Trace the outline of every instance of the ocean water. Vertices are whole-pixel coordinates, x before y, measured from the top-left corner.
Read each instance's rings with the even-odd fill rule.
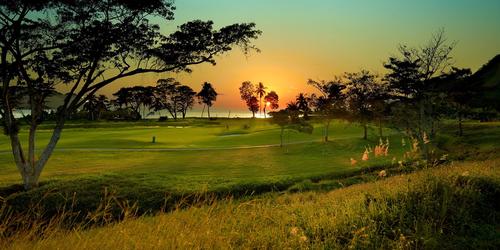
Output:
[[[251,118],[253,114],[249,111],[245,111],[237,110],[239,111],[220,110],[216,110],[212,111],[211,109],[210,113],[210,117],[213,118]],[[205,110],[202,115],[202,110],[192,110],[187,112],[186,117],[194,117],[199,118],[203,117],[204,118],[208,118],[208,114],[206,110]],[[146,118],[149,119],[154,119],[159,118],[161,113],[161,116],[167,116],[171,118],[170,114],[166,111],[162,111],[160,112],[156,112],[153,114],[147,116]],[[255,115],[256,118],[264,118],[264,113],[261,114],[260,115],[258,111]],[[182,114],[178,113],[177,116],[178,117],[182,118]]]
[[[219,110],[211,110],[210,113],[211,118],[251,118],[253,114],[249,111],[239,110],[235,111],[218,109]],[[187,112],[186,117],[208,118],[208,114],[206,110],[203,113],[202,110],[196,110],[192,110]],[[157,119],[161,116],[166,116],[171,117],[167,110],[151,113],[144,118],[148,119]],[[22,117],[30,114],[30,110],[26,109],[19,109],[14,111],[14,117],[18,118],[22,118]],[[258,112],[255,114],[256,118],[265,118],[264,113],[260,114]],[[182,118],[182,114],[178,113],[178,118]],[[46,110],[47,112],[51,112],[51,110]]]

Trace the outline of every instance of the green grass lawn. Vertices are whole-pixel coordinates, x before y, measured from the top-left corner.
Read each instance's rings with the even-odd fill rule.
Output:
[[[62,134],[61,139],[58,144],[58,148],[191,148],[253,146],[258,145],[279,144],[279,128],[259,119],[221,119],[221,121],[204,123],[194,120],[190,120],[183,122],[171,122],[163,123],[155,122],[123,123],[108,123],[107,127],[105,123],[85,124],[69,124]],[[348,123],[336,122],[330,131],[332,139],[361,137],[362,133],[359,127]],[[322,129],[317,126],[312,135],[294,132],[287,133],[285,142],[321,140]],[[46,126],[41,129],[37,135],[37,148],[43,147],[48,141],[52,131]],[[10,145],[5,136],[0,142],[0,150],[10,150]],[[24,129],[21,137],[23,141],[27,141],[27,133]],[[156,143],[152,143],[153,135],[156,139]]]
[[[303,142],[296,144],[285,145],[282,149],[278,146],[280,129],[263,120],[241,119],[221,120],[214,121],[193,120],[161,123],[157,122],[117,123],[97,123],[68,124],[57,149],[41,175],[41,187],[32,191],[15,193],[21,180],[8,149],[7,137],[2,137],[0,148],[0,196],[8,199],[11,205],[21,208],[44,197],[47,214],[55,213],[58,207],[72,202],[70,197],[75,196],[80,211],[94,211],[105,195],[102,190],[111,191],[122,199],[137,203],[142,212],[159,210],[167,198],[172,196],[174,200],[185,195],[203,192],[240,196],[291,189],[300,189],[304,186],[311,186],[310,181],[331,180],[326,186],[338,186],[336,180],[343,177],[356,174],[371,168],[384,168],[397,165],[411,146],[406,138],[406,145],[402,146],[402,134],[386,129],[390,145],[388,156],[375,157],[371,153],[368,161],[360,160],[366,147],[374,147],[379,141],[376,128],[370,129],[369,140],[362,140],[362,128],[357,125],[338,121],[330,126],[330,143],[321,142],[322,125],[316,122],[313,134],[305,134],[291,131],[286,133],[285,143]],[[477,145],[479,152],[493,152],[495,156],[500,143],[494,139],[498,134],[498,125],[469,123],[467,133],[479,133],[485,143]],[[443,145],[449,154],[475,151],[467,151],[474,139],[469,137],[458,138],[449,133],[436,142]],[[40,141],[47,140],[50,131],[47,126],[39,135]],[[233,147],[254,146],[271,145],[267,147],[229,149]],[[155,151],[150,149],[192,149],[176,151]],[[159,142],[153,144],[150,140],[154,134]],[[351,157],[359,162],[351,166]]]
[[[279,142],[279,128],[262,120],[232,119],[202,126],[198,124],[185,126],[167,125],[163,123],[139,124],[139,126],[115,127],[111,123],[108,128],[69,128],[65,130],[55,152],[42,175],[42,181],[72,177],[83,177],[87,175],[126,175],[129,179],[139,178],[145,182],[154,182],[164,187],[179,190],[190,190],[225,186],[245,182],[273,182],[355,170],[368,165],[388,163],[389,157],[378,159],[352,167],[349,158],[360,158],[366,146],[379,142],[374,134],[369,142],[361,139],[362,131],[358,126],[341,122],[334,123],[330,130],[331,143],[325,144],[320,142],[322,127],[318,124],[311,135],[292,131],[286,133],[285,143],[306,142],[302,144],[288,145],[283,148],[275,147]],[[8,151],[10,146],[5,136],[0,144],[0,149],[5,151],[0,156],[0,187],[19,182],[19,176]],[[147,149],[170,148],[226,148],[259,145],[275,145],[271,147],[246,149],[158,152],[144,151],[107,151],[99,149]],[[50,130],[41,130],[38,137],[39,144],[43,145],[50,135]],[[391,136],[393,145],[401,145],[399,136]],[[394,146],[393,156],[400,156],[401,147]],[[93,151],[68,150],[70,149],[97,149]],[[152,135],[156,137],[157,143],[151,143]],[[23,132],[22,137],[27,137]]]
[[[337,121],[330,126],[330,143],[321,143],[322,129],[321,123],[314,123],[315,129],[311,135],[291,131],[286,133],[284,148],[278,147],[280,129],[262,120],[240,119],[208,121],[196,119],[191,120],[161,123],[149,121],[133,123],[127,122],[69,123],[57,148],[41,176],[41,187],[30,191],[20,191],[20,177],[13,162],[6,136],[0,139],[0,205],[0,220],[10,221],[10,214],[1,210],[7,207],[21,216],[20,223],[27,220],[35,224],[40,221],[42,228],[46,221],[61,215],[61,211],[69,210],[69,221],[84,222],[93,225],[104,225],[123,217],[128,205],[137,210],[137,214],[154,214],[159,211],[174,209],[180,203],[187,207],[197,203],[197,199],[223,199],[228,196],[236,198],[238,205],[282,191],[332,190],[358,183],[373,182],[380,179],[376,173],[385,168],[392,176],[409,171],[396,163],[412,147],[408,140],[402,145],[402,134],[390,129],[384,129],[390,143],[388,156],[374,157],[372,152],[368,161],[362,161],[361,157],[366,147],[374,147],[379,141],[376,128],[371,128],[368,141],[362,139],[362,128],[354,124]],[[454,123],[445,123],[439,137],[433,143],[439,146],[440,154],[450,154],[450,159],[461,159],[465,154],[468,159],[483,158],[498,158],[500,123],[482,123],[470,122],[465,125],[465,136],[461,138],[454,135],[455,127]],[[44,126],[39,135],[40,142],[46,141],[50,134],[50,124]],[[313,205],[307,211],[315,211],[320,208]],[[313,232],[307,237],[312,240],[318,232]],[[305,202],[311,195],[304,195],[300,199]],[[151,143],[151,136],[156,136],[157,143]],[[272,204],[275,199],[270,198],[264,204]],[[359,162],[351,166],[351,157]],[[297,214],[296,220],[307,219]],[[323,236],[319,236],[314,241],[321,242]],[[322,219],[317,223],[328,223]],[[22,132],[21,137],[26,138],[26,134]],[[278,213],[273,210],[269,215]],[[196,216],[190,219],[196,221]]]

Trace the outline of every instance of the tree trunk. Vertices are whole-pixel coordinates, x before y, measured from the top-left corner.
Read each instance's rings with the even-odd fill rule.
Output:
[[[177,103],[174,99],[174,106],[173,108],[174,112],[173,110],[174,116],[174,120],[177,120],[177,107],[176,103]]]
[[[2,63],[3,73],[2,71],[3,84],[2,82],[3,88],[2,98],[4,111],[3,114],[3,120],[5,127],[6,133],[9,137],[14,161],[23,180],[26,189],[30,189],[30,185],[26,185],[30,182],[27,177],[27,173],[31,172],[30,167],[27,163],[20,141],[19,136],[19,128],[17,124],[13,114],[8,91],[10,78],[6,72],[5,62],[6,60],[6,51],[2,49]]]
[[[13,155],[16,164],[23,180],[24,189],[29,190],[38,187],[39,182],[39,178],[47,162],[52,154],[59,139],[61,134],[64,122],[60,121],[56,126],[49,142],[37,161],[30,159],[26,161],[23,154],[22,147],[19,141],[19,138],[17,134],[13,134],[10,136]],[[32,138],[30,136],[30,151],[33,149],[34,151],[34,142],[35,141],[31,142]],[[30,158],[32,153],[30,152]]]
[[[202,113],[201,114],[201,118],[203,118],[203,116],[205,108],[206,105],[203,105]]]
[[[324,129],[324,142],[328,142],[329,140],[329,130],[330,122],[332,121],[328,120]]]
[[[255,113],[256,112],[252,111],[252,118],[255,118]]]
[[[173,112],[169,109],[167,109],[172,118],[175,120],[175,116]]]
[[[210,119],[210,106],[207,105],[207,111],[208,119]]]
[[[17,133],[14,133],[9,136],[11,143],[11,147],[14,159],[14,161],[23,180],[23,184],[25,184],[25,188],[28,189],[26,185],[27,181],[25,177],[29,171],[30,170],[29,166],[27,166],[22,147],[20,143],[19,138]]]
[[[264,118],[268,118],[266,116],[266,108],[265,105],[263,111],[264,109]]]
[[[32,181],[37,187],[38,185],[38,181],[41,173],[53,152],[60,138],[64,125],[64,120],[60,120],[56,125],[53,132],[49,142],[43,151],[35,165],[34,177]]]
[[[262,96],[260,96],[259,101],[259,115],[262,115]]]

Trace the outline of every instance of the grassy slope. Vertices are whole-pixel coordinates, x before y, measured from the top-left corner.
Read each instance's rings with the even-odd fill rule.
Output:
[[[288,141],[293,142],[307,140],[314,140],[318,142],[286,146],[285,150],[278,147],[238,150],[169,152],[57,151],[52,157],[42,175],[42,181],[71,181],[75,178],[83,179],[102,178],[111,183],[119,179],[126,179],[133,183],[149,184],[160,189],[181,190],[189,191],[210,188],[227,187],[241,183],[274,183],[287,180],[357,170],[368,165],[385,164],[390,161],[389,157],[351,167],[349,158],[360,158],[365,146],[376,144],[374,135],[373,141],[369,142],[359,139],[362,131],[358,126],[335,122],[331,129],[331,137],[334,141],[326,145],[319,142],[321,136],[321,128],[317,128],[312,135],[291,132]],[[187,128],[147,127],[102,128],[96,129],[73,128],[66,131],[61,140],[59,148],[114,148],[211,147],[228,147],[250,145],[279,144],[279,129],[262,121],[242,120],[223,121],[219,124],[199,126],[192,126]],[[5,186],[19,182],[19,175],[12,162],[12,155],[3,152],[0,156],[0,186]],[[157,136],[158,143],[153,144],[149,141],[152,134]],[[391,149],[391,154],[401,155],[401,148]],[[392,143],[400,146],[400,138],[392,137]],[[244,125],[251,122],[250,129],[242,129]],[[0,144],[0,148],[9,146],[5,142]],[[224,136],[228,134],[242,134],[238,136]],[[41,140],[47,137],[41,133]],[[229,123],[229,130],[224,126]]]
[[[226,201],[152,217],[147,217],[128,221],[112,226],[84,231],[78,230],[71,232],[55,230],[45,238],[37,241],[31,241],[19,234],[8,248],[15,249],[125,249],[150,248],[154,249],[177,248],[275,248],[280,249],[293,248],[404,248],[450,248],[454,249],[481,248],[498,248],[500,244],[499,222],[500,168],[498,159],[480,163],[461,163],[435,169],[421,171],[413,174],[397,176],[373,183],[357,185],[327,193],[315,193],[311,192],[262,197],[244,202]]]

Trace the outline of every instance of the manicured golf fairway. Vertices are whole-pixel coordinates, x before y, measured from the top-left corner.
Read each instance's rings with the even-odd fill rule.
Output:
[[[401,157],[402,153],[401,140],[399,136],[391,136],[391,144],[396,145],[388,157],[382,157],[363,162],[360,159],[365,147],[379,142],[374,129],[369,141],[361,140],[362,130],[358,126],[340,122],[332,123],[330,130],[331,142],[326,144],[321,142],[322,125],[317,123],[313,134],[305,134],[292,131],[285,133],[285,143],[292,143],[282,148],[278,146],[280,129],[261,120],[240,119],[222,121],[218,124],[194,125],[181,126],[156,123],[145,126],[110,126],[106,128],[69,128],[65,130],[56,151],[42,174],[41,181],[104,177],[105,178],[122,179],[136,183],[149,183],[173,190],[194,190],[227,187],[244,183],[272,183],[347,172],[371,165],[390,163],[393,157]],[[9,147],[7,138],[3,137],[0,143],[0,186],[19,183],[19,176],[8,151]],[[40,144],[47,140],[51,130],[42,130],[38,136]],[[351,166],[350,158],[356,158],[360,162],[355,166]],[[256,148],[230,149],[236,147],[248,146],[263,146]],[[173,151],[155,151],[153,150],[171,148]],[[156,144],[151,142],[153,136],[156,136]]]

